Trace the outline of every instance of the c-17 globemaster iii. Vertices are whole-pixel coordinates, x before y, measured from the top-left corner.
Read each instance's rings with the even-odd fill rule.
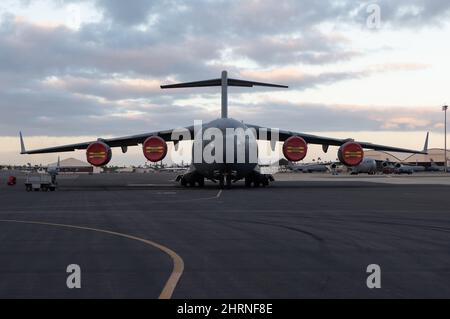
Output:
[[[420,151],[361,142],[350,139],[340,139],[307,134],[293,131],[273,129],[245,123],[228,117],[228,87],[251,87],[258,86],[274,88],[288,88],[288,86],[228,78],[227,72],[223,70],[221,78],[195,82],[183,83],[161,86],[162,89],[170,89],[221,86],[222,92],[221,117],[208,123],[184,127],[180,129],[172,129],[122,137],[106,139],[100,138],[93,141],[34,150],[26,150],[21,133],[21,154],[36,154],[68,152],[78,150],[86,150],[87,161],[94,166],[106,166],[112,158],[112,148],[120,148],[125,154],[130,146],[142,145],[144,155],[150,162],[158,162],[166,158],[168,147],[167,142],[173,142],[177,146],[180,141],[193,140],[192,157],[192,162],[187,172],[177,178],[183,186],[204,186],[205,179],[218,182],[221,188],[225,186],[231,187],[232,183],[244,179],[246,187],[255,186],[267,186],[273,178],[261,172],[258,163],[258,140],[270,141],[273,148],[279,142],[283,142],[283,154],[289,161],[296,162],[304,159],[308,150],[308,145],[313,144],[322,145],[323,152],[328,152],[329,146],[339,146],[338,155],[340,161],[347,166],[352,167],[357,166],[364,160],[364,149],[409,153],[425,153]]]

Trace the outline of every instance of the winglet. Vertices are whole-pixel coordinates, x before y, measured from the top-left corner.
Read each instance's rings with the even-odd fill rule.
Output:
[[[23,139],[22,132],[19,132],[21,147],[21,154],[26,154],[26,151]]]
[[[429,138],[429,134],[431,133],[427,132],[426,138],[423,150],[423,152],[428,153]]]

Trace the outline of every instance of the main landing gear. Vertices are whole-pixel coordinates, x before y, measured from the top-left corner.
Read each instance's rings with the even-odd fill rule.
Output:
[[[253,187],[257,188],[262,187],[267,187],[271,184],[269,183],[274,181],[274,178],[270,175],[255,173],[253,173],[245,178],[245,186],[248,188]],[[181,175],[177,177],[176,181],[180,182],[180,185],[184,187],[205,187],[205,178],[198,174],[192,175],[186,174],[188,175]],[[232,187],[233,179],[233,175],[222,175],[216,178],[216,180],[220,189],[229,189]]]
[[[245,186],[248,188],[252,187],[252,186],[256,188],[261,187],[265,187],[269,186],[270,182],[273,182],[274,180],[273,176],[264,174],[260,174],[256,173],[248,176],[245,179]]]
[[[181,186],[186,187],[196,187],[196,186],[200,187],[204,187],[205,183],[205,179],[203,176],[197,175],[193,176],[185,175],[181,175],[177,177],[176,181],[179,181]]]

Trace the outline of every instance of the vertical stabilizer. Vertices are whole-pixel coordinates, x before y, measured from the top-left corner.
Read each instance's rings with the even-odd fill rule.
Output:
[[[223,118],[227,118],[228,116],[228,76],[227,71],[223,71],[221,80],[222,92],[221,113],[221,117]]]

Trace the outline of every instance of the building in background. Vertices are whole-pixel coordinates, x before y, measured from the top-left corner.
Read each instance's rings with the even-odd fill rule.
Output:
[[[69,158],[67,159],[61,160],[60,163],[59,174],[93,174],[100,173],[104,170],[102,168],[94,167],[91,165],[87,163],[77,159],[73,158]],[[48,165],[49,169],[51,167],[55,167],[58,165],[57,162]]]
[[[114,171],[117,173],[134,173],[135,171],[136,170],[132,167],[122,167],[124,168],[119,168]]]
[[[416,164],[425,166],[429,166],[433,162],[439,166],[444,166],[444,149],[433,148],[428,150],[428,154],[414,154],[404,158],[395,155],[387,152],[373,151],[365,151],[365,157],[369,157],[374,159],[378,161],[387,161],[395,163],[399,163]],[[447,151],[447,163],[450,157],[450,151]]]

